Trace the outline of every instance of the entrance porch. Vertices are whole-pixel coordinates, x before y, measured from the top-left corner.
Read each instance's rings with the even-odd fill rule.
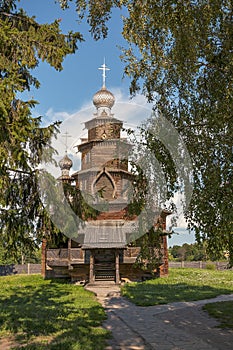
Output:
[[[89,284],[93,284],[98,281],[114,281],[116,285],[120,283],[120,271],[119,267],[120,263],[120,255],[123,255],[122,249],[107,249],[104,248],[100,249],[90,249],[90,253]]]

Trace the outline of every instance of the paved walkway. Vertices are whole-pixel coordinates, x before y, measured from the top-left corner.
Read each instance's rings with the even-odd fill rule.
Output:
[[[233,350],[233,330],[229,330],[217,328],[218,322],[214,319],[209,317],[207,313],[202,310],[202,306],[207,303],[218,301],[233,300],[233,294],[220,296],[216,298],[192,302],[179,302],[163,305],[144,307],[136,306],[121,296],[119,287],[113,285],[109,286],[105,285],[101,286],[86,287],[96,294],[98,299],[105,308],[108,317],[103,326],[112,332],[112,338],[110,339],[106,350],[147,350],[151,349],[160,350]]]

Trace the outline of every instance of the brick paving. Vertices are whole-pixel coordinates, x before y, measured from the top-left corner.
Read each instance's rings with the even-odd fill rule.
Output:
[[[209,317],[207,313],[202,310],[202,306],[207,303],[218,301],[233,300],[233,294],[220,296],[216,298],[192,302],[179,302],[163,305],[144,307],[137,306],[120,296],[120,288],[114,285],[101,284],[93,286],[85,287],[96,294],[97,298],[105,308],[108,317],[104,324],[105,327],[112,332],[112,337],[109,341],[105,350],[148,350],[152,349],[159,350],[231,350],[233,347],[233,330],[223,329],[218,328],[218,322],[214,319]]]

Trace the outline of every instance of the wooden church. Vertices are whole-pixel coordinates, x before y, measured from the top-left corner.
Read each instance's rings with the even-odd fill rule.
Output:
[[[148,271],[135,266],[135,262],[140,251],[140,247],[133,240],[132,230],[138,218],[126,218],[127,204],[127,190],[132,182],[132,176],[128,167],[128,153],[130,145],[125,138],[121,137],[123,125],[122,121],[117,119],[112,112],[116,97],[105,87],[105,75],[106,67],[104,63],[101,68],[103,72],[103,87],[93,96],[93,101],[96,111],[90,120],[84,123],[88,133],[87,138],[83,138],[77,147],[81,155],[81,169],[70,175],[70,170],[73,164],[70,158],[66,154],[59,163],[61,170],[60,181],[71,183],[82,191],[84,198],[87,193],[94,199],[92,205],[99,210],[96,218],[89,221],[81,228],[75,239],[68,239],[67,247],[48,248],[44,240],[42,246],[42,273],[45,278],[60,277],[66,277],[74,281],[93,284],[99,281],[113,281],[118,284],[126,280],[142,280],[151,276]],[[166,218],[170,213],[164,209],[155,220],[155,226],[158,222],[165,234],[161,235],[160,240],[162,255],[160,265],[155,272],[157,276],[168,275],[168,260],[166,226]]]

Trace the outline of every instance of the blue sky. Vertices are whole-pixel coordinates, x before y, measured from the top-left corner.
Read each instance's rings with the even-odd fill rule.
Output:
[[[104,40],[94,41],[90,35],[88,26],[85,24],[78,24],[77,17],[74,6],[71,9],[63,11],[53,0],[21,0],[19,5],[30,15],[35,15],[39,23],[49,23],[57,19],[61,18],[61,29],[66,34],[69,30],[82,32],[86,41],[79,44],[79,48],[74,55],[70,55],[65,58],[62,72],[58,72],[45,63],[41,63],[35,72],[41,82],[41,86],[39,90],[34,89],[28,94],[40,101],[40,106],[37,106],[37,111],[44,115],[52,107],[56,111],[64,110],[68,112],[73,112],[82,107],[84,103],[89,101],[94,93],[101,87],[102,83],[101,72],[97,69],[103,64],[104,56],[107,64],[111,70],[108,75],[106,81],[108,88],[120,87],[126,96],[128,96],[129,78],[123,78],[123,68],[124,66],[119,57],[121,52],[117,46],[125,46],[125,43],[121,36],[121,15],[120,11],[116,11],[110,23],[109,37]]]
[[[101,71],[97,69],[102,65],[105,57],[107,66],[111,69],[107,75],[106,84],[108,89],[113,92],[116,98],[116,105],[113,111],[117,118],[121,119],[131,127],[139,125],[143,121],[150,115],[151,106],[147,104],[143,96],[138,95],[132,101],[129,97],[129,79],[123,76],[124,65],[120,59],[121,50],[117,46],[128,46],[121,36],[122,26],[121,14],[119,10],[115,11],[112,18],[109,23],[109,33],[108,38],[104,40],[94,41],[91,36],[87,25],[78,23],[74,7],[71,3],[71,9],[63,11],[54,0],[21,0],[19,4],[30,16],[35,16],[38,23],[48,23],[52,22],[56,19],[61,19],[61,31],[66,34],[69,30],[82,32],[85,41],[79,44],[79,48],[76,53],[65,58],[62,72],[58,72],[45,63],[41,62],[38,68],[34,70],[33,74],[37,77],[41,84],[39,89],[33,89],[25,94],[25,98],[29,99],[33,98],[40,102],[33,111],[34,116],[43,115],[44,124],[48,124],[52,121],[59,120],[63,121],[61,130],[61,134],[67,131],[70,135],[68,153],[74,156],[74,151],[73,146],[85,131],[83,129],[83,122],[91,118],[94,111],[92,103],[92,98],[95,92],[101,88],[102,84],[102,80]],[[194,243],[193,235],[188,234],[187,231],[182,228],[175,230],[181,233],[168,240],[168,245],[187,243]],[[65,151],[64,138],[60,137],[57,145],[60,157]]]

